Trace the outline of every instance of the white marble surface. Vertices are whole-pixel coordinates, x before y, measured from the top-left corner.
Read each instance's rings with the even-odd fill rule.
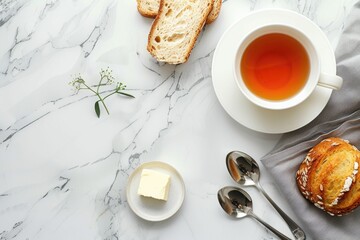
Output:
[[[225,155],[232,149],[244,150],[258,159],[272,148],[280,136],[264,134],[249,130],[232,120],[221,107],[214,93],[211,81],[211,67],[212,57],[217,41],[230,24],[251,11],[264,8],[277,7],[294,10],[308,17],[321,27],[335,48],[342,29],[344,20],[355,0],[330,1],[326,0],[272,0],[228,0],[224,2],[219,19],[203,31],[188,63],[177,66],[158,64],[146,51],[147,35],[152,21],[144,18],[137,13],[135,0],[104,0],[100,1],[80,0],[1,0],[0,5],[0,239],[187,239],[276,239],[253,219],[233,220],[224,214],[217,202],[216,193],[220,187],[234,184],[227,173],[224,161]],[[174,166],[183,176],[186,186],[186,196],[183,206],[175,216],[163,222],[151,223],[138,218],[129,208],[126,200],[125,191],[128,175],[141,163],[153,160],[164,161]],[[80,73],[89,81],[96,82],[100,69],[108,66],[113,69],[115,78],[127,84],[129,93],[135,95],[135,99],[116,97],[107,99],[111,115],[103,114],[99,120],[92,109],[96,97],[84,91],[76,95],[68,85],[74,75]],[[289,236],[290,232],[279,216],[255,189],[247,189],[254,201],[255,213]],[[263,170],[261,181],[264,187],[280,206],[291,216],[296,219],[268,174]]]

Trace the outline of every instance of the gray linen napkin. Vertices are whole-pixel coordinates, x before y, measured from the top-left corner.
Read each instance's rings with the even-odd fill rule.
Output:
[[[322,240],[349,240],[360,239],[360,209],[341,217],[333,217],[312,205],[310,202],[304,199],[298,190],[295,180],[295,174],[299,166],[309,149],[323,139],[332,136],[337,136],[348,140],[360,149],[360,1],[354,7],[348,17],[344,31],[340,39],[339,44],[336,50],[337,66],[337,74],[344,79],[343,87],[338,91],[334,91],[328,104],[320,115],[316,119],[306,126],[298,130],[283,135],[279,142],[271,152],[263,157],[261,161],[274,178],[280,189],[284,194],[288,200],[290,205],[300,220],[299,225],[301,225],[308,237],[307,239]]]

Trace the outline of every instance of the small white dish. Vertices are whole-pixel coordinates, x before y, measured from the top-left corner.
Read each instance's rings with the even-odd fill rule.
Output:
[[[327,88],[317,87],[310,97],[300,104],[292,108],[280,110],[271,110],[260,107],[249,101],[242,93],[236,84],[233,74],[233,55],[236,53],[239,42],[250,32],[257,28],[270,24],[286,24],[290,26],[295,26],[307,34],[318,52],[321,64],[321,71],[327,74],[336,75],[336,63],[334,53],[328,39],[317,25],[305,17],[292,11],[280,9],[267,9],[254,12],[240,19],[228,28],[220,39],[215,51],[212,64],[212,77],[214,89],[217,97],[220,103],[227,113],[237,122],[248,128],[259,132],[270,133],[283,133],[295,130],[307,124],[319,115],[326,105],[331,95],[332,90]]]
[[[185,194],[185,187],[184,182],[181,176],[177,170],[169,164],[162,162],[156,161],[141,164],[129,177],[126,191],[127,201],[130,207],[136,215],[146,220],[151,221],[161,221],[169,218],[175,214],[180,208],[184,200]],[[170,175],[170,188],[168,197],[168,201],[164,201],[142,196],[138,195],[137,191],[140,183],[141,173],[143,169],[150,169],[164,173]]]

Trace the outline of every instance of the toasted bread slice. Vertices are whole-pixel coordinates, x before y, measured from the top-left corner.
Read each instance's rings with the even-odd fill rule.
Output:
[[[160,4],[160,0],[137,0],[137,7],[140,14],[146,17],[154,18],[157,16]],[[214,4],[212,10],[208,16],[206,22],[207,24],[211,24],[212,22],[216,20],[219,15],[221,8],[222,4],[222,0],[214,0]]]
[[[186,62],[193,48],[197,38],[202,29],[213,6],[213,0],[189,0],[185,1],[179,0],[161,0],[158,14],[152,25],[148,38],[148,42],[147,49],[158,61],[173,64],[178,64]]]
[[[210,13],[207,18],[206,23],[206,24],[210,24],[215,21],[218,17],[219,16],[222,4],[222,0],[214,0],[214,4],[212,9]]]
[[[160,0],[137,0],[137,7],[138,11],[141,15],[145,17],[154,18],[157,16],[159,9],[160,4]]]

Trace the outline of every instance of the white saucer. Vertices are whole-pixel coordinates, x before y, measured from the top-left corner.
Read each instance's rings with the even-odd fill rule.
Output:
[[[128,180],[126,195],[127,195],[127,200],[130,207],[134,212],[135,214],[144,219],[150,221],[161,221],[166,219],[172,216],[178,211],[182,204],[184,199],[185,193],[185,186],[182,178],[178,171],[174,168],[168,164],[163,162],[154,161],[150,162],[144,163],[137,168],[130,176]],[[141,173],[143,169],[150,169],[165,173],[170,175],[170,187],[169,191],[168,200],[166,201],[159,200],[141,196],[137,192],[140,181]]]
[[[256,131],[267,133],[283,133],[295,130],[307,124],[319,115],[326,105],[331,95],[332,90],[322,87],[317,87],[310,97],[302,103],[292,108],[283,110],[270,110],[259,107],[248,100],[241,92],[235,82],[233,75],[233,61],[239,41],[249,32],[264,25],[280,23],[285,23],[290,26],[295,25],[301,30],[309,36],[318,52],[321,63],[321,72],[336,75],[336,63],[334,54],[331,46],[327,38],[319,27],[314,23],[305,17],[295,12],[279,9],[270,9],[254,12],[240,19],[227,29],[221,38],[216,48],[213,59],[212,68],[212,76],[214,89],[218,99],[225,110],[233,119],[246,127]]]

